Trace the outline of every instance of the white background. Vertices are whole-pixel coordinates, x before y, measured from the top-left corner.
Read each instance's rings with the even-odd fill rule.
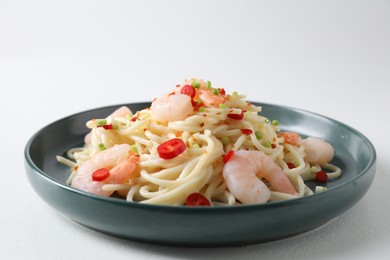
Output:
[[[0,70],[1,146],[0,259],[284,259],[388,259],[390,255],[390,154],[389,150],[390,104],[390,1],[210,1],[15,1],[1,0],[0,5]],[[377,170],[374,182],[365,197],[351,209],[326,226],[302,235],[270,243],[230,248],[193,249],[158,246],[122,240],[100,234],[75,224],[48,206],[33,190],[27,180],[23,165],[23,149],[29,138],[39,129],[55,120],[77,112],[106,105],[149,100],[169,90],[184,79],[195,77],[211,80],[215,86],[224,87],[229,93],[235,90],[247,94],[249,99],[301,108],[328,116],[349,125],[365,134],[377,149]]]

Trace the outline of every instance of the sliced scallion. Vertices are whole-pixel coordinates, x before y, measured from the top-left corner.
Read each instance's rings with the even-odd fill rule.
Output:
[[[211,83],[208,79],[207,84],[206,88],[208,89],[211,89],[212,87]]]
[[[130,146],[131,149],[134,153],[139,154],[138,148],[137,148],[136,144],[134,144]]]
[[[310,171],[311,174],[316,174],[314,173],[318,172],[318,168],[315,166],[311,166]]]
[[[192,86],[195,88],[199,88],[201,84],[199,81],[195,80],[192,81]]]
[[[257,140],[261,140],[263,136],[263,134],[259,131],[255,131],[255,135],[257,139]]]
[[[225,145],[229,144],[230,142],[230,138],[227,136],[223,136],[221,139],[222,144]]]
[[[101,142],[98,146],[99,150],[102,151],[106,149],[105,145],[102,143]]]
[[[103,126],[107,124],[107,120],[105,119],[99,119],[101,120],[97,120],[97,126]]]

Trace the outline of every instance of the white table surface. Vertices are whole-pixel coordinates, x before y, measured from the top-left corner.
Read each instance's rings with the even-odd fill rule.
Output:
[[[389,137],[390,115],[390,1],[145,1],[2,1],[0,3],[0,69],[1,147],[0,152],[2,177],[0,211],[0,259],[285,259],[390,259],[390,144]],[[28,139],[39,129],[55,120],[77,112],[101,106],[138,101],[147,101],[167,91],[185,78],[191,77],[207,79],[230,92],[236,90],[247,94],[249,99],[301,108],[324,115],[345,123],[360,131],[371,140],[377,150],[377,172],[370,190],[355,206],[327,225],[311,232],[271,243],[229,248],[182,248],[158,246],[116,239],[90,230],[72,222],[50,207],[35,193],[26,178],[23,163],[23,149]]]

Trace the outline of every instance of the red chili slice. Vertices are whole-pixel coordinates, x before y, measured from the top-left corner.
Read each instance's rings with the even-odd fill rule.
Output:
[[[228,114],[227,117],[234,120],[242,120],[244,116],[244,112],[241,112],[241,114]]]
[[[102,181],[108,178],[110,174],[108,170],[105,168],[101,168],[99,169],[94,172],[93,172],[92,176],[92,180],[95,181]]]
[[[210,202],[205,196],[200,193],[193,193],[189,195],[186,200],[186,205],[189,206],[210,206],[211,204]]]
[[[287,165],[289,169],[294,169],[295,168],[295,164],[290,162],[288,162]]]
[[[194,87],[190,85],[185,85],[181,90],[181,94],[185,94],[191,97],[191,99],[195,97],[196,93],[196,91]]]
[[[231,159],[234,154],[234,150],[229,150],[225,155],[223,159],[223,161],[225,164]]]
[[[220,94],[224,96],[226,93],[227,92],[223,89],[225,88],[220,88],[219,91]]]
[[[315,180],[321,182],[327,182],[328,178],[328,176],[326,172],[324,171],[320,171],[316,173],[315,176]]]
[[[158,146],[157,151],[158,153],[160,158],[165,159],[171,159],[176,157],[182,153],[186,150],[186,146],[182,139],[178,138],[174,138],[163,143]]]
[[[203,106],[204,106],[203,102],[201,100],[200,102],[192,100],[192,102],[191,102],[193,107],[195,111],[199,111],[199,109]]]
[[[254,132],[250,129],[241,129],[241,133],[247,135],[253,134],[251,133]]]
[[[112,130],[113,128],[112,124],[108,124],[101,126],[96,126],[98,127],[102,127],[106,130]]]

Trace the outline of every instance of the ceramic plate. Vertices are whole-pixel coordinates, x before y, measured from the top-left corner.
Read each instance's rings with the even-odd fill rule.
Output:
[[[204,246],[208,247],[253,244],[285,238],[319,227],[343,213],[359,201],[369,188],[374,178],[376,158],[375,149],[368,139],[359,132],[344,124],[323,116],[298,109],[269,104],[252,102],[263,107],[262,115],[280,121],[282,130],[299,132],[303,135],[320,137],[333,144],[335,151],[334,163],[342,168],[343,173],[341,177],[327,183],[327,191],[293,200],[256,205],[221,207],[181,207],[148,205],[127,202],[117,198],[108,198],[92,195],[69,187],[65,182],[69,174],[69,169],[56,161],[56,155],[61,155],[70,148],[82,145],[84,136],[88,131],[84,124],[90,119],[105,117],[121,105],[99,108],[79,113],[59,120],[43,128],[30,138],[25,148],[25,166],[28,179],[35,190],[44,201],[64,215],[81,224],[98,231],[114,236],[130,240],[169,245],[184,246]],[[150,103],[126,104],[133,112],[150,106]],[[315,183],[307,183],[312,187]]]

